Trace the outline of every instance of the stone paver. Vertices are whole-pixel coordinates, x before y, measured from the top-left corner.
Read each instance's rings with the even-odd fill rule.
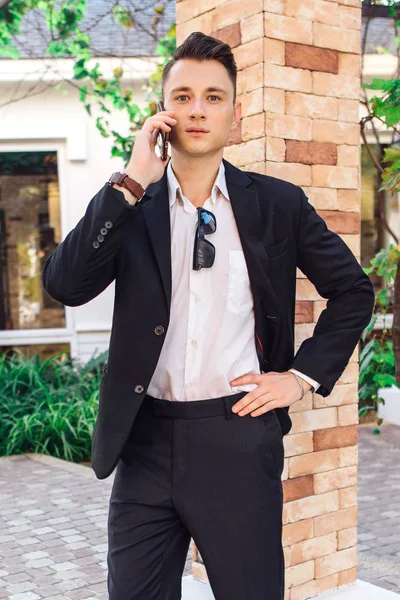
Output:
[[[107,521],[108,505],[114,474],[105,480],[97,480],[91,468],[41,455],[0,457],[0,599],[23,600],[106,600],[108,596],[106,587]],[[386,424],[381,425],[381,436],[372,435],[373,424],[359,425],[359,486],[358,563],[357,578],[396,592],[400,591],[400,428]],[[191,574],[192,545],[185,566],[184,574]]]

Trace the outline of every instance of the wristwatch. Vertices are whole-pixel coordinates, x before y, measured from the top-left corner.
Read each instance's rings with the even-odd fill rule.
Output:
[[[139,203],[146,192],[141,185],[141,184],[136,181],[130,177],[125,173],[118,172],[114,172],[108,181],[108,184],[112,186],[115,182],[118,186],[119,185],[128,189],[136,198]]]

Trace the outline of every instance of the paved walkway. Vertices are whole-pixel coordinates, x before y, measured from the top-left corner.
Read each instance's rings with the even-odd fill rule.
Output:
[[[107,514],[113,475],[106,480],[97,480],[91,468],[39,455],[33,461],[32,457],[17,456],[0,459],[0,598],[15,600],[107,600],[106,584]],[[400,592],[400,429],[387,424],[382,426],[382,436],[372,436],[372,425],[360,425],[359,430],[359,483],[358,578],[394,591]],[[190,574],[191,558],[189,553],[184,574]]]

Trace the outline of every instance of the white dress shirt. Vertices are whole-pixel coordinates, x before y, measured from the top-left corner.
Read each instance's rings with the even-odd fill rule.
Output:
[[[172,291],[170,321],[157,366],[146,392],[152,397],[175,401],[193,401],[230,395],[240,391],[250,391],[257,388],[256,384],[231,386],[230,381],[247,373],[261,373],[254,338],[255,326],[253,300],[247,268],[226,184],[224,165],[222,161],[209,198],[204,202],[203,207],[215,215],[217,226],[215,233],[205,237],[215,246],[215,260],[212,268],[203,268],[197,271],[192,268],[194,243],[198,217],[197,209],[183,194],[169,160],[167,174],[170,210],[171,242]],[[306,375],[292,369],[316,388],[320,385]]]

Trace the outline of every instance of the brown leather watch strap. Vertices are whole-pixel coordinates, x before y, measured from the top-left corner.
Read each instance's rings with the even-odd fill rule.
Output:
[[[126,188],[136,197],[139,202],[145,193],[145,191],[141,185],[141,184],[137,182],[125,173],[116,172],[113,173],[108,182],[111,185],[115,183],[121,186]]]

